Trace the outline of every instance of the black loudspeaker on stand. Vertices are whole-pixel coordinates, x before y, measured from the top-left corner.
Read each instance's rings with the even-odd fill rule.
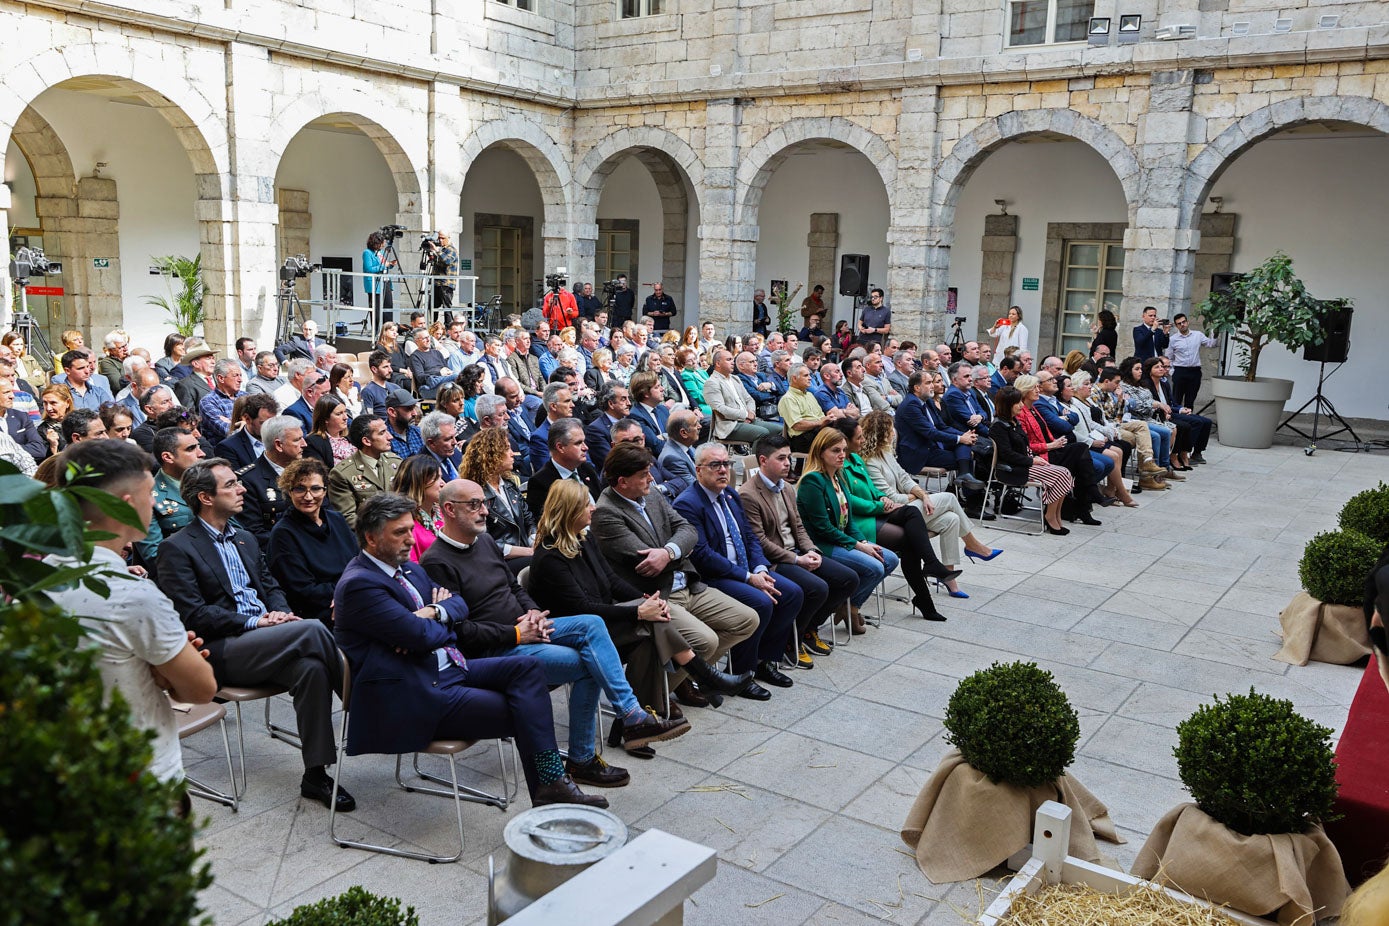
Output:
[[[852,296],[859,298],[867,298],[869,290],[869,255],[863,254],[841,254],[841,261],[839,279],[839,295]]]
[[[1337,411],[1323,391],[1327,377],[1326,368],[1328,363],[1336,364],[1338,369],[1348,359],[1350,329],[1353,309],[1344,305],[1329,309],[1322,317],[1323,339],[1322,344],[1305,346],[1303,356],[1304,360],[1319,362],[1320,368],[1316,392],[1305,404],[1287,417],[1279,426],[1278,430],[1287,429],[1309,441],[1304,453],[1310,456],[1316,452],[1318,439],[1330,438],[1342,433],[1348,433],[1357,446],[1361,443],[1354,429]],[[1313,425],[1310,433],[1304,432],[1291,423],[1296,416],[1305,412],[1309,407],[1313,410]],[[1319,434],[1320,419],[1323,415],[1341,426],[1325,434]]]

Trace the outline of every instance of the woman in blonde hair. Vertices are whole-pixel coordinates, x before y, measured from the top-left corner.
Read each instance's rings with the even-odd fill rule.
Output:
[[[598,614],[606,624],[613,643],[626,665],[626,676],[639,701],[663,713],[679,714],[679,708],[668,701],[664,664],[669,661],[695,679],[703,691],[733,695],[745,689],[754,678],[751,672],[733,675],[716,670],[695,654],[670,620],[669,604],[657,593],[647,596],[615,574],[588,529],[594,505],[585,486],[571,480],[559,480],[551,486],[537,526],[535,552],[526,588],[538,606],[557,617],[579,614]],[[614,726],[620,731],[620,718]]]
[[[950,492],[928,493],[904,470],[896,458],[893,416],[883,411],[873,411],[860,421],[863,432],[861,454],[876,491],[899,505],[912,505],[922,512],[928,530],[937,534],[941,562],[951,571],[962,560],[961,551],[971,559],[987,562],[1004,552],[986,545],[973,534],[973,525],[961,507],[956,495]]]
[[[460,466],[460,476],[482,486],[487,510],[487,531],[497,543],[513,572],[517,574],[531,563],[535,531],[534,518],[522,495],[514,470],[514,453],[509,442],[507,429],[503,427],[489,427],[481,429],[467,444]]]
[[[1064,364],[1065,372],[1069,375],[1075,373],[1088,359],[1083,351],[1076,349],[1067,353],[1065,357]]]

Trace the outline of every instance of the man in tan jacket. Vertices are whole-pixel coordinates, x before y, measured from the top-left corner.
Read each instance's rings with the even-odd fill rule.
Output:
[[[767,434],[780,433],[781,423],[761,421],[755,417],[755,404],[734,374],[733,354],[729,351],[721,349],[714,352],[713,371],[704,387],[704,398],[713,416],[713,434],[716,439],[751,442]]]
[[[785,480],[791,468],[791,452],[788,440],[779,433],[759,438],[754,446],[759,469],[750,475],[739,490],[748,522],[775,572],[800,587],[804,594],[804,603],[797,619],[797,636],[804,651],[827,656],[832,646],[820,637],[818,631],[828,617],[842,608],[847,621],[846,602],[858,585],[857,575],[844,564],[822,557],[803,526],[797,507],[795,487]]]

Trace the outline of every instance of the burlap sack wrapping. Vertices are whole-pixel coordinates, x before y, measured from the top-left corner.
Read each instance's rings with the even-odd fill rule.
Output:
[[[1339,665],[1353,664],[1369,655],[1371,650],[1362,609],[1354,606],[1326,604],[1304,592],[1299,592],[1279,614],[1284,645],[1273,658],[1298,666],[1306,665],[1308,660]]]
[[[917,796],[900,833],[905,843],[914,848],[919,869],[935,884],[977,878],[1000,865],[1031,842],[1036,809],[1048,799],[1065,804],[1073,810],[1069,854],[1093,862],[1102,862],[1095,840],[1096,835],[1112,843],[1122,843],[1104,805],[1075,779],[1064,774],[1054,784],[1027,789],[993,782],[966,762],[958,749],[948,753]]]
[[[1143,879],[1161,880],[1189,894],[1257,916],[1272,916],[1276,911],[1278,923],[1311,926],[1314,920],[1337,915],[1351,890],[1343,871],[1339,853],[1319,826],[1303,834],[1242,835],[1215,821],[1192,803],[1181,804],[1165,815],[1155,826],[1133,865],[1132,874]]]

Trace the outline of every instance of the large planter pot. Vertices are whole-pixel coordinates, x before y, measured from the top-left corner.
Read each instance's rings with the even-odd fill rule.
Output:
[[[1285,405],[1292,394],[1294,383],[1290,380],[1260,377],[1249,383],[1240,377],[1217,377],[1211,382],[1217,409],[1218,439],[1223,446],[1257,449],[1269,448]]]

